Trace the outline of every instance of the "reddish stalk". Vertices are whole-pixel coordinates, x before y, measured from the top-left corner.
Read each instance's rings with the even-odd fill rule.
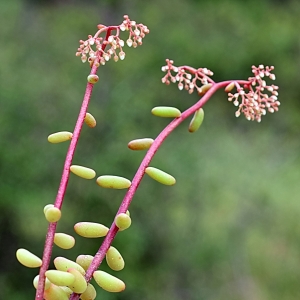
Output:
[[[63,202],[69,179],[70,169],[83,124],[84,120],[92,94],[94,84],[87,82],[86,88],[83,100],[70,144],[67,152],[62,175],[61,180],[55,202],[54,206],[61,209]],[[36,293],[35,300],[39,300],[43,299],[45,280],[45,272],[48,270],[52,253],[53,244],[55,232],[56,232],[57,222],[53,223],[49,223],[44,248],[42,260],[42,265],[39,272],[39,280],[38,287]],[[89,75],[96,75],[98,68],[97,63],[102,55],[101,52],[95,60],[93,66]],[[107,28],[105,40],[107,40],[112,30],[115,29],[115,25]],[[106,45],[102,44],[102,50],[104,51]]]
[[[72,161],[76,148],[85,117],[90,100],[93,88],[93,84],[87,83],[86,89],[84,97],[78,118],[73,132],[73,136],[67,153],[65,161],[61,180],[54,206],[61,209],[63,203],[64,197],[69,179],[70,172],[70,168]],[[42,265],[40,269],[39,276],[39,282],[36,294],[36,300],[43,299],[44,288],[45,278],[45,273],[48,269],[52,253],[53,244],[55,232],[56,232],[57,222],[55,223],[49,223],[44,249],[42,261]],[[91,71],[90,75],[96,74],[97,70],[97,67],[93,67]]]
[[[142,179],[145,173],[145,170],[149,165],[155,154],[158,150],[166,138],[170,135],[173,130],[177,127],[187,118],[194,113],[204,105],[218,89],[226,87],[230,83],[234,81],[242,85],[250,83],[248,81],[240,80],[228,80],[230,81],[225,81],[214,84],[200,100],[195,104],[183,112],[180,117],[175,119],[166,126],[163,130],[156,138],[146,154],[139,167],[132,181],[131,185],[123,199],[116,216],[121,213],[125,213],[128,209]],[[113,222],[105,238],[102,243],[85,275],[87,282],[91,280],[94,272],[98,269],[102,262],[118,231],[118,229],[114,222]],[[79,300],[80,295],[75,293],[71,295],[70,300]]]
[[[117,55],[115,51],[119,48],[120,53],[119,54],[121,61],[126,56],[122,49],[124,42],[119,39],[120,30],[124,31],[125,30],[129,31],[129,37],[134,48],[142,44],[141,39],[150,31],[142,24],[132,23],[127,15],[125,15],[123,23],[118,26],[110,26],[98,25],[98,30],[94,36],[89,36],[88,41],[80,41],[81,44],[75,56],[81,56],[83,62],[87,60],[87,54],[89,57],[89,62],[93,65],[89,75],[96,75],[100,63],[104,64],[108,57],[113,54],[115,59]],[[54,206],[61,209],[63,202],[69,179],[70,169],[74,155],[88,107],[90,101],[93,88],[93,84],[88,82],[79,114],[73,133],[70,145],[67,152],[62,175]],[[57,222],[49,224],[46,236],[42,260],[42,265],[39,272],[39,280],[35,298],[35,300],[43,300],[45,280],[45,273],[48,269],[50,262],[57,223]],[[112,53],[108,54],[104,52],[105,48],[109,45],[111,46]],[[94,52],[91,46],[98,42],[99,47]],[[102,32],[106,32],[105,38],[99,37]],[[108,39],[113,35],[113,43]],[[112,31],[116,31],[115,35],[110,34]],[[135,31],[131,30],[134,25]],[[117,44],[119,47],[114,48]],[[89,51],[85,52],[86,48]],[[106,56],[104,60],[103,56]]]
[[[196,89],[199,95],[204,95],[198,102],[183,112],[180,116],[169,123],[156,138],[143,159],[122,202],[116,215],[127,211],[147,168],[155,154],[169,134],[187,118],[201,108],[212,96],[219,89],[224,88],[228,94],[228,98],[238,109],[235,114],[237,118],[242,112],[247,119],[260,122],[262,117],[267,111],[271,113],[277,111],[280,103],[277,99],[278,94],[276,85],[267,85],[263,78],[268,77],[274,81],[275,75],[271,73],[274,67],[252,66],[254,77],[250,77],[246,80],[231,80],[215,83],[209,76],[214,74],[206,68],[195,69],[188,66],[175,67],[172,60],[166,60],[167,64],[161,70],[167,74],[162,78],[162,82],[168,84],[177,82],[179,90],[186,89],[190,94]],[[96,75],[99,66],[112,58],[116,61],[124,59],[125,55],[122,48],[125,43],[119,36],[120,31],[129,31],[129,36],[126,42],[129,47],[136,47],[142,44],[142,39],[149,31],[147,27],[132,21],[125,14],[123,23],[118,26],[108,26],[98,25],[98,32],[93,36],[89,35],[86,41],[81,41],[76,56],[80,56],[84,63],[87,59],[93,67],[89,75]],[[92,82],[87,84],[82,104],[65,161],[61,180],[54,206],[61,209],[68,183],[71,165],[91,97],[93,86]],[[35,299],[39,300],[43,299],[45,279],[45,273],[49,266],[57,223],[49,223],[44,249],[42,263],[39,274],[39,281]],[[105,238],[87,271],[85,277],[88,283],[94,274],[101,264],[118,231],[117,225],[113,222]],[[79,299],[80,295],[75,293],[70,296],[71,300]],[[106,35],[104,39],[98,35],[106,31]],[[237,92],[233,94],[229,93],[234,87]],[[108,51],[104,52],[106,46],[111,46]],[[111,34],[113,30],[117,31],[115,35]],[[96,45],[96,52],[91,46]]]

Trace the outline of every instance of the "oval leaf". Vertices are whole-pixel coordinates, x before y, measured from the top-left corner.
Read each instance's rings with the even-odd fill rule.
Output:
[[[89,283],[87,287],[87,288],[84,293],[81,294],[80,299],[83,300],[94,300],[96,297],[96,291],[93,285]]]
[[[121,213],[116,216],[115,221],[116,226],[118,227],[120,231],[122,231],[130,227],[131,225],[131,220],[130,216],[126,213]]]
[[[69,273],[63,271],[55,270],[49,270],[45,272],[45,276],[54,284],[60,286],[65,286],[69,285],[73,283],[75,279],[75,276]]]
[[[70,132],[66,131],[62,131],[60,132],[54,133],[48,136],[48,141],[51,143],[59,143],[67,141],[72,139],[73,134]]]
[[[94,257],[90,255],[79,255],[76,259],[76,263],[80,265],[84,270],[87,270],[89,267]]]
[[[48,209],[44,210],[45,217],[47,221],[51,223],[58,222],[60,220],[61,216],[61,210],[59,208],[52,206],[54,207],[49,207]]]
[[[30,268],[36,268],[41,266],[42,264],[42,260],[38,257],[26,249],[21,248],[17,250],[16,255],[18,261],[23,265]]]
[[[132,150],[144,150],[149,149],[152,144],[154,141],[153,139],[149,138],[143,138],[141,139],[137,139],[133,140],[128,143],[128,148]]]
[[[54,239],[54,243],[59,247],[63,249],[71,249],[75,244],[75,240],[73,236],[67,234],[61,233],[55,233]]]
[[[99,177],[98,177],[96,181],[98,185],[104,188],[123,189],[129,188],[131,185],[131,181],[123,177],[108,175],[104,175]]]
[[[189,129],[188,127],[189,132],[193,133],[193,132],[197,131],[200,127],[204,119],[204,112],[202,108],[200,108],[200,109],[196,111],[189,125]]]
[[[124,290],[125,288],[125,283],[121,280],[103,271],[95,271],[93,274],[93,276],[98,285],[105,290],[109,292],[120,292]]]
[[[92,179],[96,176],[96,172],[92,169],[85,167],[77,165],[73,165],[70,167],[70,171],[74,174],[85,179]]]
[[[94,128],[96,125],[96,120],[93,116],[92,114],[88,113],[86,113],[86,115],[84,121],[90,128]]]
[[[56,269],[62,271],[66,271],[71,268],[77,269],[82,275],[85,275],[85,271],[80,265],[75,262],[63,257],[56,257],[54,260],[54,264]]]
[[[156,116],[163,117],[167,117],[174,118],[182,116],[180,110],[174,107],[160,106],[156,107],[154,107],[151,111],[152,114]]]
[[[103,225],[98,223],[88,222],[79,222],[74,225],[74,229],[77,234],[84,237],[89,238],[96,238],[106,236],[107,232],[108,232],[109,228]]]
[[[145,171],[146,175],[147,174],[153,179],[163,184],[168,185],[173,185],[176,183],[176,179],[174,177],[167,173],[159,169],[152,167],[147,167]]]
[[[119,271],[123,269],[125,265],[124,261],[121,255],[117,249],[111,246],[107,252],[106,255],[106,260],[108,265],[111,269],[115,271]]]
[[[69,274],[74,276],[75,280],[70,284],[67,286],[74,292],[80,294],[84,292],[87,288],[87,283],[84,277],[78,270],[74,268],[71,268],[66,271],[69,273]]]

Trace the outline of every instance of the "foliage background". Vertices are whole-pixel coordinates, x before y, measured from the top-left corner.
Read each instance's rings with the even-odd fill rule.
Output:
[[[168,138],[151,164],[176,176],[177,184],[173,187],[164,187],[145,177],[133,202],[131,212],[133,223],[131,229],[119,235],[114,244],[123,253],[127,267],[117,275],[126,282],[127,290],[120,294],[110,294],[98,289],[98,299],[158,299],[221,300],[225,299],[288,300],[299,299],[300,259],[300,176],[299,139],[300,5],[299,1],[252,0],[238,1],[234,0],[212,1],[183,0],[123,1],[118,0],[62,1],[13,1],[0,1],[0,266],[0,288],[3,299],[22,300],[35,298],[31,282],[37,271],[24,268],[15,259],[15,250],[22,246],[41,256],[47,224],[42,213],[43,206],[54,201],[61,174],[64,158],[68,145],[52,145],[47,142],[48,134],[60,130],[72,131],[77,117],[89,70],[74,54],[79,40],[94,32],[98,23],[110,25],[121,23],[124,14],[147,25],[150,31],[142,47],[126,50],[126,60],[117,63],[111,62],[99,70],[100,81],[95,87],[89,111],[97,118],[98,124],[94,131],[85,127],[73,162],[94,168],[98,174],[114,174],[132,178],[144,154],[129,151],[126,145],[129,140],[140,137],[155,137],[168,122],[154,117],[149,113],[152,107],[158,105],[173,105],[183,110],[196,101],[198,96],[181,92],[173,85],[168,87],[161,84],[161,68],[165,58],[174,59],[176,65],[188,64],[197,67],[207,67],[215,72],[215,81],[232,78],[243,79],[251,75],[251,64],[275,65],[282,106],[277,114],[265,116],[260,125],[234,116],[234,107],[226,101],[226,95],[220,91],[205,107],[205,121],[200,131],[192,135],[187,132],[187,121]],[[61,232],[73,233],[73,224],[79,221],[99,221],[109,226],[125,191],[102,190],[93,182],[71,176],[59,228]],[[100,240],[86,240],[77,236],[75,249],[67,251],[55,248],[54,256],[62,255],[74,259],[80,254],[94,254],[100,244]]]

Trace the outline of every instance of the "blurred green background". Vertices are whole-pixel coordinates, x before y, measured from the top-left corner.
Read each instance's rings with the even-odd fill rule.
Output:
[[[48,134],[61,130],[73,131],[90,68],[75,57],[78,41],[95,32],[97,24],[115,25],[122,23],[124,13],[149,27],[150,33],[144,40],[143,46],[135,49],[125,47],[126,59],[117,63],[112,61],[99,69],[100,82],[95,86],[89,110],[99,122],[94,130],[84,126],[73,163],[87,166],[96,170],[98,175],[113,174],[132,178],[144,154],[128,150],[127,144],[131,139],[156,136],[170,121],[152,116],[149,111],[156,105],[172,105],[184,110],[197,101],[197,96],[179,91],[175,85],[161,85],[161,68],[166,58],[172,58],[177,66],[186,64],[214,70],[214,80],[245,79],[251,76],[251,65],[274,65],[281,105],[279,113],[266,115],[260,124],[234,117],[235,107],[227,101],[225,93],[219,91],[205,107],[205,121],[200,131],[194,134],[187,133],[187,120],[167,139],[151,164],[176,176],[177,184],[172,187],[162,186],[145,176],[130,208],[133,223],[130,229],[118,235],[114,243],[125,259],[126,268],[115,275],[126,281],[127,289],[119,294],[110,294],[98,288],[98,299],[113,300],[157,299],[220,300],[291,300],[300,298],[300,157],[299,118],[300,100],[300,1],[275,0],[213,1],[182,0],[124,1],[115,0],[67,1],[41,1],[2,0],[0,4],[0,278],[1,298],[13,300],[35,299],[32,281],[38,270],[24,268],[15,260],[16,248],[24,247],[41,256],[47,225],[42,212],[44,206],[54,201],[68,144],[51,145],[47,141]],[[110,225],[125,192],[101,189],[96,183],[71,176],[63,208],[63,217],[58,226],[58,231],[73,234],[73,225],[80,221],[92,221]],[[61,255],[74,260],[79,254],[95,254],[102,240],[89,240],[76,236],[76,246],[71,250],[54,249],[53,257]],[[104,262],[100,269],[108,270]]]

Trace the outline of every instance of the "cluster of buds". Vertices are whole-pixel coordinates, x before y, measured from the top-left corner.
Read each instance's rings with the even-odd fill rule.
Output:
[[[205,92],[205,86],[210,85],[215,82],[208,76],[213,76],[213,72],[206,68],[201,68],[195,69],[187,66],[183,66],[177,67],[173,65],[173,60],[166,59],[167,65],[163,66],[162,69],[163,72],[167,72],[165,76],[162,78],[162,82],[168,85],[172,82],[174,83],[178,82],[178,86],[179,90],[183,90],[183,89],[187,90],[191,95],[195,88],[200,96]],[[174,76],[172,72],[176,73]]]
[[[228,100],[233,102],[234,105],[238,107],[238,109],[235,113],[236,117],[239,117],[243,113],[248,121],[249,120],[260,122],[262,116],[268,112],[272,113],[278,111],[280,103],[277,99],[278,95],[278,86],[273,84],[268,86],[264,78],[268,78],[275,81],[275,76],[272,72],[274,68],[273,66],[269,66],[259,65],[258,67],[252,66],[253,77],[249,77],[247,81],[241,80],[233,81],[226,86],[225,90],[228,94]],[[216,83],[209,77],[213,75],[213,72],[206,68],[200,68],[196,69],[188,66],[183,66],[177,67],[173,65],[174,61],[166,59],[167,65],[162,67],[162,71],[167,73],[162,79],[162,82],[168,85],[172,82],[174,83],[178,82],[179,91],[185,89],[191,94],[196,90],[199,95],[203,95]],[[236,93],[229,93],[236,87]]]
[[[116,26],[106,26],[101,24],[97,26],[98,30],[94,36],[88,34],[88,39],[84,41],[80,40],[80,45],[76,52],[76,56],[81,56],[82,63],[88,61],[92,67],[96,60],[97,67],[104,64],[112,58],[117,62],[120,58],[122,61],[125,57],[125,53],[123,50],[125,43],[120,37],[120,31],[129,31],[129,36],[126,42],[128,46],[136,48],[138,45],[142,45],[142,39],[149,33],[149,29],[145,25],[141,24],[137,24],[135,21],[131,21],[127,15],[125,15],[124,20],[120,25]],[[99,36],[104,32],[109,33],[106,37]],[[110,33],[115,30],[115,35]]]
[[[238,109],[235,113],[236,117],[239,117],[243,113],[248,121],[249,120],[260,122],[261,121],[261,117],[267,113],[267,111],[271,113],[278,111],[280,103],[277,99],[278,95],[278,86],[273,84],[268,86],[264,78],[268,77],[268,78],[275,81],[275,76],[272,72],[274,68],[273,66],[269,66],[259,65],[258,67],[252,66],[252,72],[254,75],[254,77],[248,77],[248,83],[241,87],[238,82],[233,82],[226,87],[224,91],[228,92],[236,87],[237,92],[233,94],[232,93],[228,93],[228,101],[232,101],[234,105],[238,107]]]

